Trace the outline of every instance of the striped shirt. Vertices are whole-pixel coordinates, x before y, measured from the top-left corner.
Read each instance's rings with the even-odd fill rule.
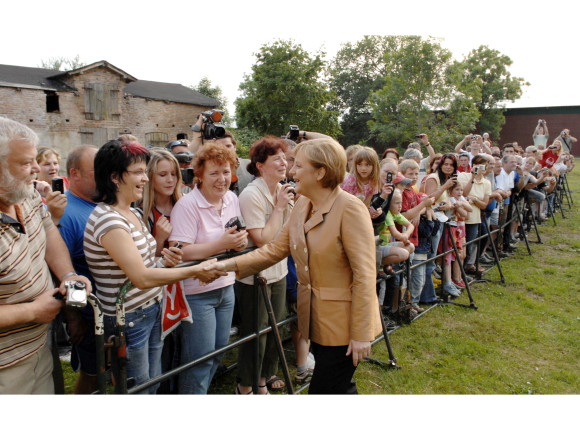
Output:
[[[36,192],[33,197],[27,198],[19,205],[15,205],[17,220],[13,219],[6,214],[0,212],[0,313],[2,305],[7,305],[31,302],[47,290],[54,287],[48,266],[45,260],[46,242],[46,231],[55,226],[42,203],[40,195]],[[31,322],[19,325],[0,329],[0,369],[7,368],[29,357],[41,349],[46,342],[48,325]]]
[[[114,229],[123,229],[130,234],[147,268],[156,268],[155,261],[156,241],[149,232],[137,210],[130,208],[140,221],[141,225],[141,231],[134,226],[130,221],[112,207],[102,202],[95,207],[88,220],[84,235],[84,250],[87,263],[97,286],[97,295],[103,306],[103,312],[107,315],[115,316],[115,303],[119,289],[127,282],[128,277],[117,265],[102,246],[101,241],[105,234]],[[152,299],[161,299],[162,287],[157,287],[146,289],[140,289],[132,287],[126,295],[125,300],[125,312],[131,312]]]

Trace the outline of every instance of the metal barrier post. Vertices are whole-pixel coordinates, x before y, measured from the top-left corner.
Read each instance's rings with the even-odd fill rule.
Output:
[[[467,276],[464,269],[462,264],[459,264],[460,269],[463,281],[464,281],[470,302],[470,305],[459,304],[461,303],[449,302],[454,305],[470,307],[476,310],[478,309],[474,302],[473,297],[470,290],[469,283],[467,280]],[[456,244],[455,239],[452,234],[451,227],[448,222],[444,222],[444,227],[447,231],[451,240],[452,245],[456,260],[459,261],[459,253]],[[443,257],[445,262],[445,255],[444,257]],[[446,246],[444,243],[444,247]]]
[[[118,380],[116,382],[117,386],[116,391],[122,394],[127,394],[128,387],[127,380],[127,368],[126,345],[125,309],[124,304],[126,294],[132,285],[131,281],[127,281],[120,289],[116,301],[116,334],[115,345],[117,349]]]
[[[262,277],[258,277],[258,286],[262,293],[268,315],[271,328],[274,336],[277,349],[286,384],[288,394],[294,394],[294,390],[292,385],[289,371],[282,344],[282,342],[277,325],[271,302],[267,292],[267,284],[266,279]]]
[[[104,332],[104,318],[101,304],[98,298],[94,295],[90,294],[87,299],[87,300],[93,309],[95,322],[94,332],[95,330],[96,356],[96,364],[97,376],[96,374],[97,389],[100,394],[106,394],[106,378],[105,361]]]
[[[505,284],[505,278],[503,274],[503,272],[501,268],[500,259],[494,242],[492,236],[491,228],[489,223],[487,219],[483,213],[482,215],[482,219],[486,226],[488,234],[488,239],[492,248],[492,252],[501,277],[501,282]],[[501,232],[501,227],[498,227],[498,235],[500,230]]]
[[[516,201],[514,201],[514,209],[515,207],[517,221],[519,222],[520,226],[523,225],[523,221]],[[531,249],[526,235],[524,233],[524,239],[529,255],[532,255]]]

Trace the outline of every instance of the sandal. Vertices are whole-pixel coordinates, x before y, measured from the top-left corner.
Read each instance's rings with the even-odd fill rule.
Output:
[[[269,391],[276,392],[280,392],[284,390],[286,385],[279,377],[275,375],[271,377],[266,381],[266,385],[269,390]],[[275,387],[274,384],[279,381],[282,384],[277,387]]]
[[[239,384],[237,384],[234,392],[235,395],[239,395],[246,394],[244,395],[253,394],[252,390],[251,390],[247,393],[242,393],[239,388]]]
[[[300,385],[304,384],[309,383],[312,377],[313,373],[313,369],[308,368],[301,372],[298,372],[295,377],[295,382]]]

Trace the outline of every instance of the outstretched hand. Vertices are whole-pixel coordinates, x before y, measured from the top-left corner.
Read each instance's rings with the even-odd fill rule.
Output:
[[[203,262],[194,267],[198,268],[197,269],[195,277],[202,283],[208,283],[212,282],[222,276],[226,276],[228,271],[225,271],[225,264],[216,260],[218,259],[212,259]]]

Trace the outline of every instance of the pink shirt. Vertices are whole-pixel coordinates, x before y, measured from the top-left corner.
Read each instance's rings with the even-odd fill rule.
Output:
[[[345,178],[342,184],[340,185],[342,189],[362,200],[364,203],[366,199],[371,197],[380,190],[376,189],[369,183],[363,186],[362,192],[358,188],[356,178],[354,174],[348,174]]]
[[[219,239],[225,232],[225,225],[232,217],[241,216],[238,199],[234,192],[228,191],[224,197],[221,217],[216,208],[208,202],[197,187],[180,199],[175,205],[171,213],[171,224],[173,228],[169,240],[174,241],[179,241],[192,244],[199,243],[205,243]],[[235,272],[229,272],[227,276],[222,277],[211,283],[201,286],[198,280],[192,278],[184,280],[184,290],[187,295],[198,294],[225,287],[233,284],[235,280]],[[219,253],[227,251],[223,249]]]

